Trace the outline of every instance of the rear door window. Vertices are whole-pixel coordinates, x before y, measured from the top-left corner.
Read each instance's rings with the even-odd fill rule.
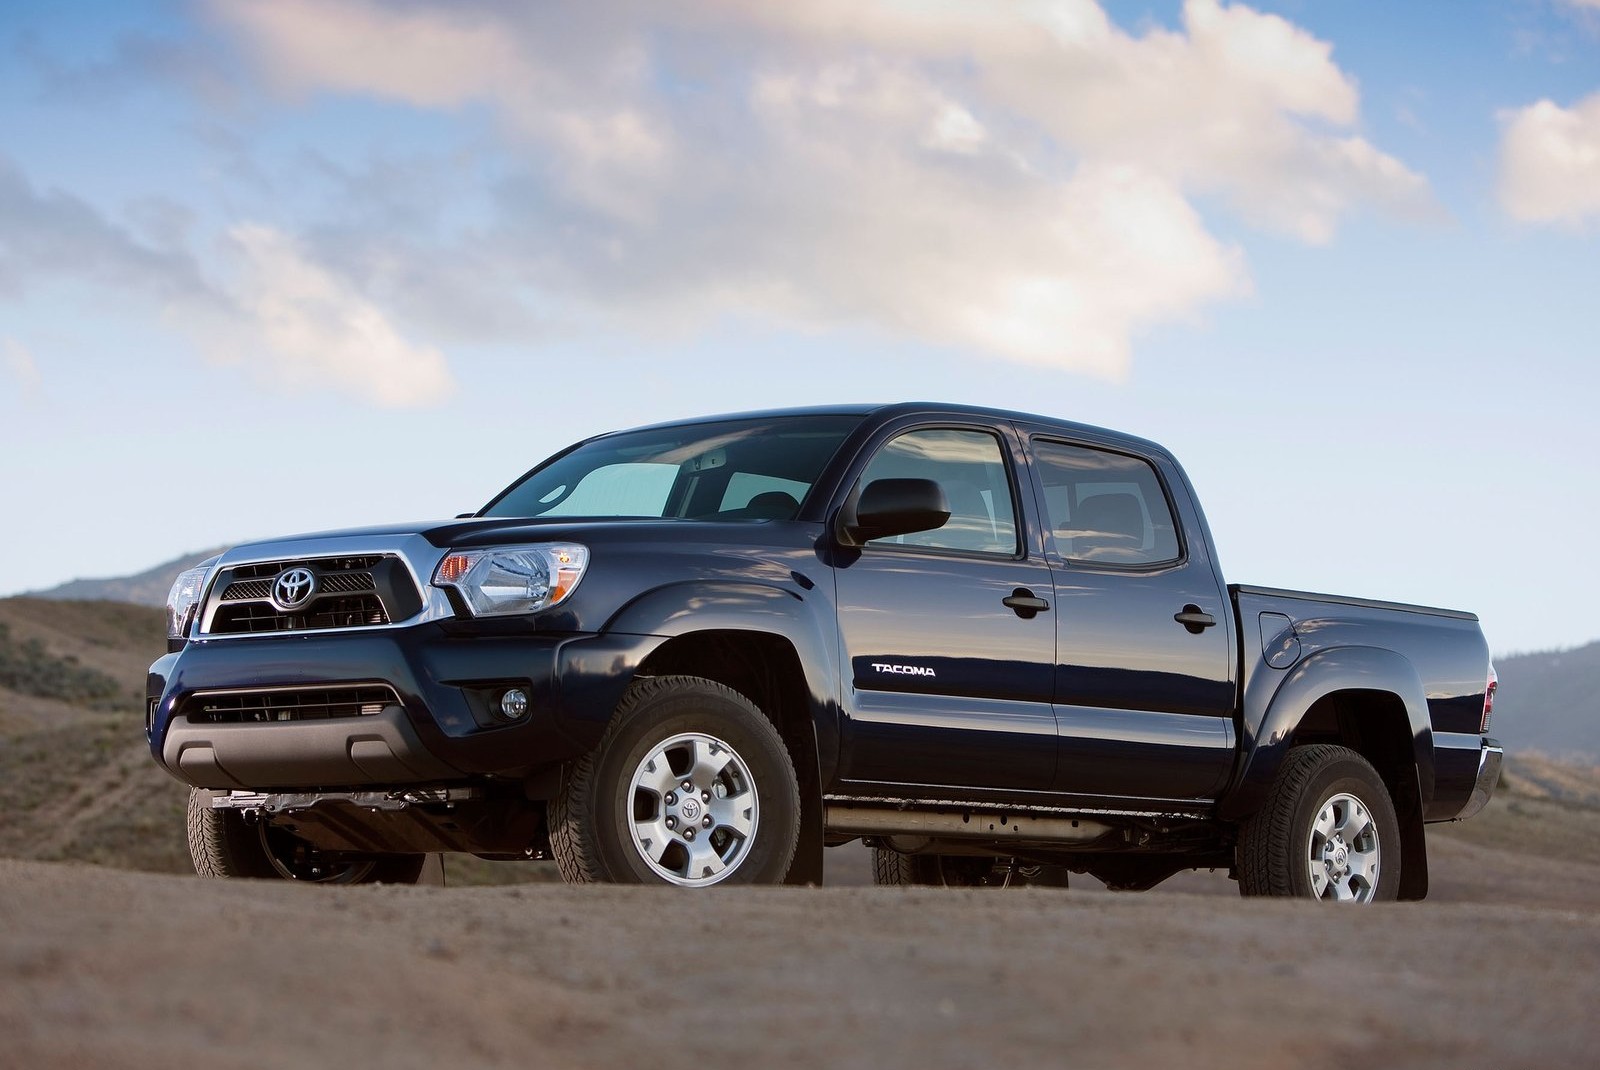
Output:
[[[1170,504],[1155,469],[1143,459],[1115,452],[1045,440],[1034,440],[1033,446],[1046,515],[1056,549],[1067,561],[1122,566],[1150,566],[1177,562],[1182,552]]]

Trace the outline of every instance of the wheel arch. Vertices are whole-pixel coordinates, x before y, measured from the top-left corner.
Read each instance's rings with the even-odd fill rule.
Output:
[[[813,779],[818,776],[818,752],[813,705],[807,693],[809,687],[798,651],[785,636],[765,632],[719,629],[707,629],[672,637],[655,648],[638,667],[636,676],[686,675],[720,682],[745,696],[772,719],[797,759],[803,756]]]
[[[676,635],[656,647],[637,668],[638,677],[678,675],[699,677],[721,683],[745,696],[773,721],[790,752],[799,782],[801,809],[800,840],[787,883],[821,883],[823,831],[822,793],[823,769],[818,727],[820,708],[824,707],[809,681],[800,652],[788,635],[744,629],[709,628]]]
[[[1233,784],[1218,812],[1226,820],[1240,820],[1260,809],[1291,747],[1318,742],[1337,743],[1354,750],[1374,766],[1390,794],[1400,826],[1402,869],[1400,899],[1421,899],[1427,894],[1428,876],[1423,814],[1434,788],[1433,741],[1425,689],[1414,667],[1401,654],[1380,648],[1348,647],[1320,651],[1293,667],[1272,694],[1263,701],[1259,689],[1247,696],[1244,714],[1246,747]]]

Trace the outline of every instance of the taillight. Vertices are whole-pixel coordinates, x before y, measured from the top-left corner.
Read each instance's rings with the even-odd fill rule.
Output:
[[[1498,682],[1497,675],[1492,665],[1489,669],[1485,693],[1480,729],[1480,734],[1486,734],[1489,729]]]

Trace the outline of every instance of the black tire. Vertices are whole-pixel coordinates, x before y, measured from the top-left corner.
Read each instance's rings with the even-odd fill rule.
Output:
[[[884,886],[1005,887],[1067,887],[1069,873],[1064,867],[1049,865],[1016,864],[1014,860],[996,857],[925,854],[909,855],[887,848],[873,848],[874,884]]]
[[[353,884],[364,883],[416,884],[426,861],[426,855],[393,855],[377,859],[350,860],[327,856],[286,831],[260,822],[251,824],[239,810],[215,810],[210,803],[218,792],[196,788],[191,790],[187,807],[187,838],[196,874],[206,878],[288,879],[313,883]]]
[[[1390,793],[1373,767],[1359,753],[1339,745],[1317,744],[1292,748],[1286,756],[1263,807],[1242,824],[1237,852],[1240,892],[1247,896],[1278,896],[1362,902],[1397,899],[1402,866],[1400,830]]]
[[[627,690],[597,748],[570,767],[561,790],[549,805],[549,842],[565,882],[653,883],[697,887],[723,883],[782,883],[797,848],[800,818],[798,782],[792,760],[776,728],[749,699],[724,685],[694,676],[666,676],[638,680]]]

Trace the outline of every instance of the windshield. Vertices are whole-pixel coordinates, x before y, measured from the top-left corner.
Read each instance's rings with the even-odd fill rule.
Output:
[[[641,517],[725,520],[792,519],[824,466],[863,417],[856,415],[814,415],[743,419],[619,433],[588,442],[526,476],[489,505],[480,515],[495,517]]]

